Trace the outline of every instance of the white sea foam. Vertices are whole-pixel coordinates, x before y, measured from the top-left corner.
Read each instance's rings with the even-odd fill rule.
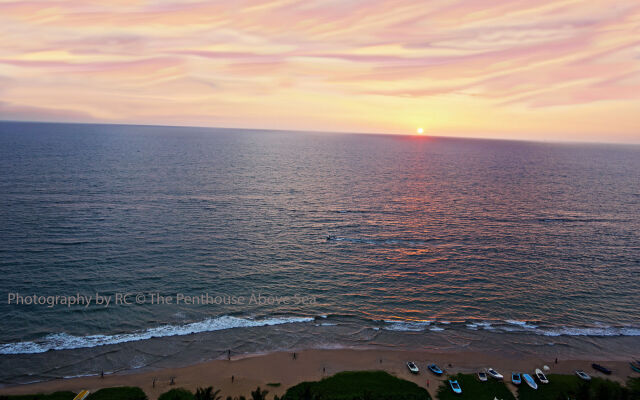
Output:
[[[430,325],[432,321],[409,321],[389,320],[385,320],[386,325],[382,328],[386,330],[397,331],[423,331]]]
[[[537,325],[534,325],[529,323],[525,321],[515,320],[505,320],[504,322],[509,323],[507,324],[515,325],[522,328],[529,329],[533,329],[537,328]]]
[[[556,329],[541,330],[540,333],[546,336],[640,336],[640,328],[628,327],[603,327],[589,328],[567,327],[564,327]]]
[[[489,330],[499,332],[503,332],[528,333],[553,337],[556,336],[640,336],[640,328],[636,327],[614,327],[603,325],[592,327],[569,327],[565,326],[555,327],[541,327],[525,321],[515,320],[505,320],[506,325],[496,322],[488,322],[490,321],[466,323],[466,327],[471,330]]]
[[[61,350],[85,348],[143,340],[154,338],[187,335],[197,333],[215,331],[227,329],[266,326],[314,321],[314,318],[300,317],[285,317],[264,319],[260,320],[246,319],[229,316],[223,316],[183,325],[165,325],[137,332],[109,335],[74,336],[64,333],[57,333],[48,335],[41,340],[10,343],[0,345],[0,354],[25,354],[40,353],[52,350]]]
[[[485,322],[478,322],[466,324],[466,325],[469,329],[476,330],[480,329],[491,330],[496,329],[492,326],[491,322],[483,321]]]

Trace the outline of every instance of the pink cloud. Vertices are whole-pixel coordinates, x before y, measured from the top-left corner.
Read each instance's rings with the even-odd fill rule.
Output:
[[[578,3],[566,0],[518,0],[506,2],[491,0],[437,0],[419,3],[411,0],[354,0],[300,1],[296,0],[212,1],[86,1],[56,0],[0,2],[0,62],[7,85],[6,95],[20,99],[21,106],[43,108],[42,99],[65,84],[84,88],[76,100],[116,115],[123,107],[105,100],[146,95],[138,101],[147,103],[145,117],[154,110],[153,102],[175,98],[185,107],[171,118],[179,118],[179,112],[200,123],[210,116],[213,125],[220,114],[208,108],[219,99],[230,102],[228,111],[241,120],[243,109],[236,105],[260,95],[266,101],[290,97],[292,105],[315,99],[340,99],[344,107],[361,107],[365,95],[373,113],[392,103],[399,108],[416,107],[424,101],[435,102],[451,94],[466,98],[464,106],[508,114],[516,107],[534,115],[559,106],[579,106],[617,101],[629,106],[640,102],[636,71],[640,70],[639,28],[640,6],[632,2],[597,0]],[[363,115],[362,126],[372,126]]]

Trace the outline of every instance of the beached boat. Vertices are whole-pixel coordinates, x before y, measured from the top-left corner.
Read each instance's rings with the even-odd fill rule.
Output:
[[[488,378],[486,373],[481,371],[477,373],[479,380],[483,382],[487,381]]]
[[[74,398],[73,400],[83,400],[88,396],[90,392],[87,390],[83,390],[77,394]]]
[[[638,363],[630,362],[630,366],[633,371],[638,372],[640,373],[640,363]]]
[[[407,366],[410,372],[414,374],[418,374],[419,373],[419,369],[415,363],[413,362],[407,362]]]
[[[599,371],[607,375],[609,375],[613,372],[612,371],[605,367],[601,365],[594,363],[593,362],[592,366],[595,370]]]
[[[439,376],[443,374],[443,371],[435,364],[430,364],[426,367],[433,373]]]
[[[575,372],[577,376],[586,381],[590,381],[591,379],[591,378],[588,374],[583,371],[579,370],[576,370]]]
[[[549,383],[549,382],[545,374],[540,369],[536,369],[535,372],[535,374],[538,379],[541,383],[545,383],[545,384]]]
[[[533,377],[528,374],[524,373],[526,374],[522,374],[522,379],[534,390],[538,388],[538,386]]]
[[[449,383],[453,392],[457,394],[461,394],[462,392],[461,388],[457,380],[449,380]]]
[[[492,368],[488,368],[486,371],[488,375],[495,379],[499,379],[499,380],[504,378],[504,376],[494,369]]]
[[[514,385],[518,385],[521,384],[521,378],[520,373],[516,372],[512,372],[511,377],[512,382]]]

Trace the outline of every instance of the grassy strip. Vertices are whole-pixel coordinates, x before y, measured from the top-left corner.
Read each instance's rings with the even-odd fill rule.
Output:
[[[76,395],[75,393],[68,391],[62,391],[49,394],[39,394],[27,395],[5,396],[0,396],[0,400],[62,400],[72,400]]]
[[[87,400],[147,400],[146,394],[138,387],[115,387],[111,388],[107,388],[101,389],[95,392],[90,394],[87,398]]]
[[[186,389],[182,388],[175,388],[177,389],[172,389],[166,392],[159,396],[158,400],[194,400],[194,396],[192,392]]]
[[[421,400],[430,399],[428,391],[412,382],[400,379],[382,371],[363,371],[361,372],[343,372],[315,382],[304,382],[290,388],[283,396],[283,400],[313,399],[334,400],[351,400],[355,399],[376,400]]]
[[[449,378],[452,380],[457,380],[462,390],[462,394],[455,394],[446,380],[439,388],[437,394],[438,400],[469,399],[485,399],[492,400],[496,398],[504,400],[515,400],[513,395],[506,386],[504,382],[490,378],[485,382],[480,381],[475,374],[458,374]]]
[[[630,396],[631,392],[629,388],[624,387],[617,382],[600,378],[594,378],[590,381],[584,381],[577,376],[569,375],[557,375],[548,375],[549,383],[545,384],[539,383],[537,390],[531,389],[528,385],[524,384],[520,385],[518,392],[518,396],[519,400],[557,400],[561,399],[565,400],[568,398],[580,400],[627,400],[635,398]],[[631,379],[629,385],[633,384]]]

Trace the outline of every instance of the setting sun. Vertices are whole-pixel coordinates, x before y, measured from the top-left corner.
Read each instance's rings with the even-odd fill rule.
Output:
[[[418,133],[416,134],[422,134],[424,133],[424,129],[420,127],[421,128],[417,128],[416,132]]]

